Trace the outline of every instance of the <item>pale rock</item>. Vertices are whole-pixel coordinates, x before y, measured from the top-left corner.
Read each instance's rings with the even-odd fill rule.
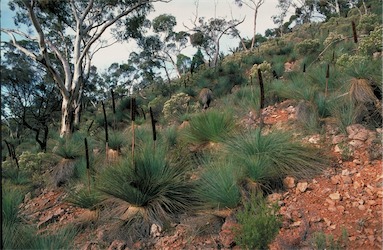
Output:
[[[331,179],[331,183],[334,185],[340,184],[340,182],[341,178],[337,175],[333,176],[329,179]]]
[[[354,181],[353,184],[354,189],[358,189],[362,186],[361,185],[358,181]]]
[[[307,140],[311,143],[314,144],[318,144],[318,143],[320,140],[320,136],[321,135],[317,134],[312,136]]]
[[[302,223],[302,221],[297,221],[293,223],[289,226],[293,228],[295,227],[299,227]]]
[[[358,209],[362,211],[366,209],[367,208],[363,205],[359,205],[358,208]]]
[[[346,126],[346,130],[348,134],[348,135],[352,137],[353,136],[361,130],[365,130],[365,127],[363,125],[359,124],[353,124],[351,125],[347,127]]]
[[[361,165],[363,163],[358,159],[354,159],[353,162],[354,163],[357,165]]]
[[[331,225],[327,228],[331,231],[332,231],[336,229],[336,225]]]
[[[377,204],[375,200],[368,200],[367,203],[368,205],[372,206]]]
[[[328,207],[328,210],[332,212],[336,212],[337,210],[337,208],[335,206],[331,205]]]
[[[160,226],[156,224],[152,224],[151,227],[150,231],[150,235],[153,237],[159,237],[161,234],[162,229],[161,226]]]
[[[334,150],[335,153],[341,153],[344,151],[338,146],[340,145],[335,145]]]
[[[330,193],[329,198],[332,200],[341,200],[341,196],[339,192],[336,192],[331,194]]]
[[[345,169],[343,170],[342,171],[342,176],[346,176],[350,175],[350,174],[349,170]]]
[[[346,137],[343,135],[337,135],[333,137],[332,140],[332,144],[338,144],[344,141],[345,141]]]
[[[297,190],[303,193],[304,192],[307,190],[308,184],[307,182],[299,182],[297,185]]]
[[[343,206],[337,206],[336,208],[339,212],[343,213],[345,211],[345,207]]]
[[[353,182],[351,177],[349,176],[342,176],[343,182],[345,184],[352,184]]]
[[[328,206],[334,206],[335,204],[336,203],[332,200],[328,198],[327,197],[325,201],[330,205]]]
[[[364,144],[364,142],[359,140],[351,140],[349,143],[349,145],[353,146],[355,148],[359,148],[363,146]]]
[[[361,130],[358,131],[358,132],[351,136],[350,134],[348,138],[354,140],[366,141],[369,137],[369,131],[365,129]]]
[[[273,193],[267,196],[267,198],[268,202],[271,203],[276,203],[282,199],[282,195],[278,193]]]
[[[310,218],[310,222],[317,223],[322,221],[322,218],[318,216],[314,216]]]
[[[289,189],[294,188],[296,184],[295,183],[295,179],[293,177],[287,176],[283,181],[283,183],[285,187],[285,188]]]

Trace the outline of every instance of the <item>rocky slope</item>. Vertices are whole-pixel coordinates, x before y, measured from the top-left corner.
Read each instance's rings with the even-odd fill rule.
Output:
[[[339,239],[342,247],[349,249],[382,249],[382,202],[383,194],[382,183],[383,179],[382,168],[382,149],[381,145],[382,129],[370,130],[358,124],[347,127],[347,134],[343,134],[333,125],[328,124],[325,135],[312,135],[305,138],[305,142],[314,144],[332,155],[333,162],[323,174],[307,180],[296,180],[288,176],[284,181],[285,190],[268,196],[269,202],[278,202],[283,220],[283,225],[274,242],[270,245],[270,249],[312,249],[315,241],[315,232],[321,232],[328,236],[333,236],[335,240]],[[23,216],[30,223],[35,224],[42,231],[51,231],[70,223],[86,225],[84,232],[78,236],[75,243],[78,249],[240,249],[234,242],[234,235],[232,230],[237,224],[233,215],[235,211],[227,211],[227,214],[218,216],[208,213],[182,218],[178,224],[171,224],[165,230],[153,224],[150,230],[150,238],[138,241],[131,247],[123,240],[113,240],[107,235],[113,225],[106,221],[102,221],[100,215],[92,211],[77,208],[63,201],[66,195],[64,188],[38,190],[33,195],[33,199],[29,193],[20,207]],[[293,103],[286,102],[273,106],[267,107],[263,113],[266,132],[269,128],[287,129],[294,125],[296,111]],[[251,111],[241,122],[245,127],[255,127],[258,122]]]

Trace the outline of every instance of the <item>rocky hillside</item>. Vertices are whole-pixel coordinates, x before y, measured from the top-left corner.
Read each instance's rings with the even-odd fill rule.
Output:
[[[358,123],[347,127],[347,134],[341,132],[330,121],[326,121],[326,132],[322,134],[313,134],[304,138],[303,142],[313,144],[331,156],[331,163],[323,173],[311,179],[295,179],[291,177],[284,178],[284,188],[267,196],[269,203],[278,203],[279,212],[283,219],[282,227],[274,242],[270,245],[270,249],[316,249],[327,240],[327,245],[348,249],[382,249],[382,200],[383,196],[382,152],[381,143],[382,129],[369,130]],[[68,224],[77,225],[85,229],[75,240],[76,249],[217,249],[240,249],[234,239],[234,229],[238,226],[233,209],[220,214],[200,213],[180,218],[180,222],[168,225],[164,229],[154,224],[150,227],[150,238],[140,240],[130,247],[124,239],[124,231],[116,230],[113,222],[104,220],[100,212],[78,208],[64,201],[67,194],[63,188],[46,188],[28,193],[20,206],[22,217],[41,231],[54,231]],[[269,128],[286,130],[295,125],[296,115],[296,103],[287,101],[265,108],[263,112],[266,134]],[[252,112],[239,121],[248,128],[256,128],[260,123]]]

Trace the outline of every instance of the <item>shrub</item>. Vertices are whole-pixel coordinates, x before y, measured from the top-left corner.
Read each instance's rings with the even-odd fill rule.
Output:
[[[382,51],[382,42],[383,30],[383,26],[382,25],[375,27],[374,31],[371,31],[369,36],[361,40],[358,45],[358,49],[362,55],[366,55],[370,56],[373,53],[378,51]]]
[[[363,34],[368,34],[372,31],[373,31],[375,27],[379,25],[379,18],[376,14],[372,13],[370,14],[366,14],[361,16],[359,22],[357,26],[358,31],[359,31]]]
[[[263,197],[258,195],[259,196],[253,196],[249,201],[244,204],[243,210],[238,212],[236,216],[238,221],[240,225],[238,229],[235,230],[235,240],[238,245],[242,248],[247,249],[268,249],[268,245],[271,243],[278,233],[280,228],[282,224],[281,219],[277,214],[278,208],[277,206],[273,206],[269,207],[266,203]]]
[[[181,115],[190,111],[190,112],[195,111],[196,107],[189,106],[191,99],[191,97],[184,93],[178,93],[170,98],[169,100],[164,103],[164,106],[162,111],[165,119],[170,119],[178,117]]]
[[[88,190],[88,188],[84,186],[80,189],[76,191],[77,190],[72,190],[66,199],[66,201],[78,207],[92,210],[97,208],[97,206],[103,199],[100,193],[94,190]]]
[[[288,175],[299,177],[308,177],[321,171],[325,166],[326,161],[318,149],[304,145],[294,141],[292,137],[289,133],[280,131],[274,131],[266,135],[262,135],[260,129],[241,134],[231,140],[227,141],[227,151],[237,165],[243,168],[245,175],[249,177],[256,182],[267,186],[271,183],[278,181]]]
[[[211,208],[235,208],[239,204],[241,196],[240,194],[240,190],[237,184],[236,167],[230,162],[223,162],[211,162],[202,174],[201,178],[198,182],[198,195],[204,207]]]
[[[203,113],[198,114],[192,117],[184,135],[188,141],[195,143],[221,142],[228,138],[233,131],[235,127],[235,122],[233,117],[231,113],[227,112],[222,113],[215,110],[211,110]]]
[[[121,201],[127,207],[132,210],[137,209],[147,220],[161,223],[164,220],[170,219],[175,215],[187,211],[193,207],[194,197],[193,185],[185,178],[185,170],[177,165],[174,165],[166,160],[166,150],[162,147],[157,147],[155,153],[151,147],[143,146],[136,151],[134,167],[131,159],[127,159],[115,166],[108,168],[101,172],[97,180],[97,188],[104,193]]]
[[[295,50],[301,55],[305,55],[317,52],[319,50],[320,44],[319,39],[307,39],[295,45]]]

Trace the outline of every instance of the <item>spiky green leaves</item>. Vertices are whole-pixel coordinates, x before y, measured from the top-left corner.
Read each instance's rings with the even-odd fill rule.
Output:
[[[98,181],[98,189],[110,196],[124,201],[131,206],[144,208],[145,212],[151,219],[158,220],[169,218],[173,215],[183,212],[193,207],[194,198],[193,197],[193,187],[190,182],[185,179],[184,173],[184,169],[174,165],[167,161],[165,157],[165,150],[162,148],[157,148],[155,154],[150,146],[138,149],[135,160],[135,164],[133,167],[130,158],[116,166],[108,168],[100,174]]]

